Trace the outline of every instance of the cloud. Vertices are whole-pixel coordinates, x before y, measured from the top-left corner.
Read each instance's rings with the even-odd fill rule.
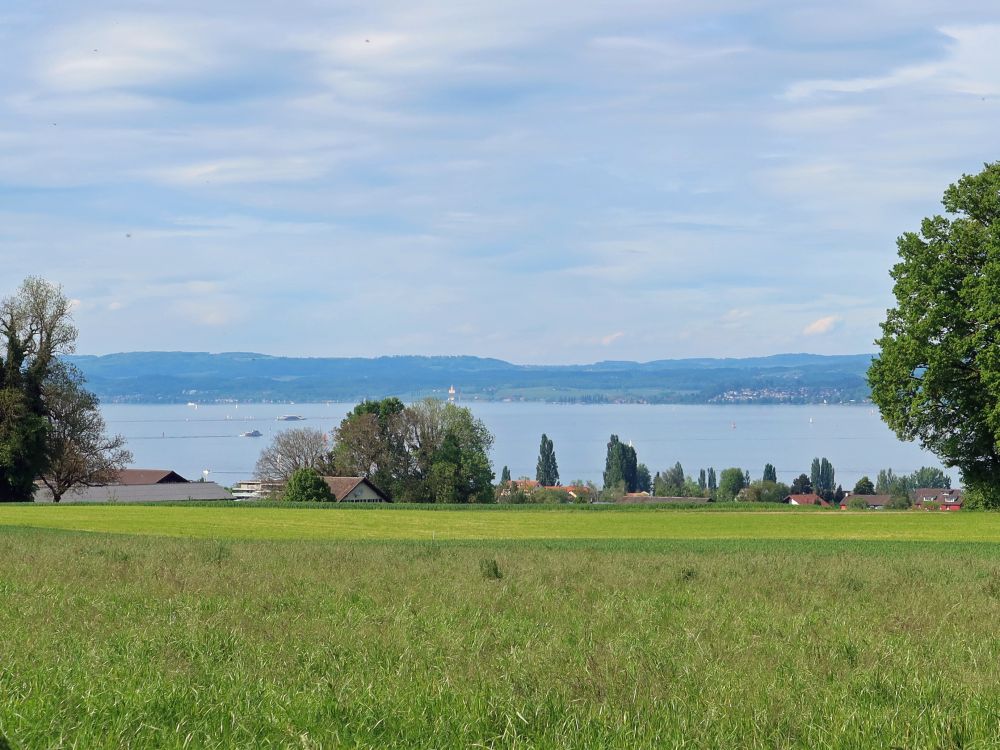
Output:
[[[1000,24],[960,27],[941,27],[938,32],[947,39],[947,53],[940,58],[930,62],[900,66],[883,75],[836,79],[807,80],[794,83],[784,92],[787,98],[793,100],[804,99],[823,94],[863,94],[880,90],[920,85],[926,94],[928,88],[977,95],[995,95],[1000,93]]]
[[[827,334],[833,331],[841,321],[841,317],[834,315],[830,315],[818,319],[809,324],[803,330],[803,335],[810,336],[814,336]]]
[[[1000,37],[996,25],[982,25],[982,0],[849,0],[835,7],[775,0],[752,7],[729,0],[693,4],[644,0],[466,2],[379,0],[340,7],[303,0],[274,4],[219,0],[208,9],[196,0],[142,3],[125,12],[110,0],[47,0],[44,12],[5,15],[0,44],[0,255],[10,279],[40,272],[87,302],[77,311],[82,352],[148,348],[151,329],[160,348],[259,349],[291,354],[473,353],[527,362],[588,361],[608,354],[636,359],[769,353],[802,345],[798,325],[833,309],[841,320],[809,343],[828,353],[869,350],[890,294],[895,237],[935,211],[943,187],[994,151],[1000,102]],[[795,294],[804,279],[823,279],[823,289],[851,289],[851,296]]]

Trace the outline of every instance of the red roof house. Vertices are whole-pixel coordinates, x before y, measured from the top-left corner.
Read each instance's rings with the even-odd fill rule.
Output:
[[[814,493],[806,494],[791,494],[785,497],[783,501],[785,504],[798,505],[812,505],[826,507],[830,507],[830,503],[825,500],[820,496]]]

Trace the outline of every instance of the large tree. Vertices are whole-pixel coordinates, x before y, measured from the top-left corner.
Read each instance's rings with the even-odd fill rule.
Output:
[[[605,489],[614,489],[620,486],[624,487],[624,492],[635,492],[638,484],[638,464],[636,451],[631,445],[627,445],[621,442],[617,435],[612,434],[607,445],[606,464],[603,477]]]
[[[833,466],[826,457],[821,458],[814,458],[811,466],[810,479],[814,491],[828,501],[833,500],[836,490],[835,475],[835,471]]]
[[[494,474],[488,457],[494,438],[482,421],[475,418],[468,409],[430,399],[406,407],[396,398],[361,403],[344,419],[334,433],[333,462],[337,473],[366,476],[397,501],[459,503],[492,501]]]
[[[744,470],[740,468],[733,467],[722,470],[719,478],[718,497],[718,501],[723,502],[733,501],[737,496],[747,485]]]
[[[84,378],[76,368],[66,363],[59,363],[50,373],[43,386],[43,392],[47,423],[47,467],[40,476],[43,483],[50,491],[54,502],[59,502],[66,492],[76,486],[90,486],[114,482],[119,471],[131,462],[133,456],[125,447],[125,438],[120,435],[108,436],[96,395],[84,389]]]
[[[859,479],[854,488],[853,493],[855,495],[863,495],[868,496],[876,494],[874,485],[868,476],[864,476]]]
[[[897,241],[900,260],[891,270],[897,306],[888,310],[877,344],[881,351],[867,373],[873,398],[886,422],[902,440],[915,440],[939,456],[946,466],[958,467],[972,500],[987,506],[1000,507],[1000,285],[1000,162],[995,162],[976,175],[965,175],[944,192],[943,205],[947,215],[925,218],[919,232],[906,232]]]
[[[60,287],[38,278],[28,277],[15,294],[0,302],[0,406],[0,501],[30,500],[33,495],[34,481],[48,469],[51,458],[47,441],[49,429],[43,386],[58,363],[59,355],[73,352],[77,332],[71,321],[71,303]]]
[[[334,431],[333,463],[336,474],[366,477],[391,497],[401,494],[405,478],[410,470],[410,458],[405,445],[406,420],[405,405],[397,398],[391,397],[377,401],[365,401],[355,407]]]
[[[536,480],[543,486],[550,487],[559,485],[559,475],[558,466],[555,454],[553,441],[543,433],[541,439],[536,467]]]
[[[255,474],[258,479],[284,482],[289,480],[294,472],[301,469],[312,469],[318,472],[327,471],[329,462],[329,451],[325,434],[321,431],[310,428],[293,428],[278,433],[271,444],[261,452],[256,465]]]

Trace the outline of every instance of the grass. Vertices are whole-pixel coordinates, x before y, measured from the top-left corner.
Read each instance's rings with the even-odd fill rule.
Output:
[[[273,507],[245,509],[229,504],[221,506],[88,505],[38,505],[0,506],[0,524],[84,531],[228,539],[360,540],[561,539],[780,539],[941,541],[1000,541],[1000,513],[845,512],[841,511],[803,513],[750,511],[708,512],[699,510],[645,509],[628,512],[607,512],[570,508],[563,511],[525,510],[505,513],[492,510],[444,510],[433,512],[417,509],[403,509],[383,512],[338,506],[332,509]]]
[[[478,514],[401,510],[393,513],[272,509],[24,506],[0,509],[0,734],[12,748],[322,748],[333,747],[662,748],[994,748],[1000,745],[1000,558],[995,514],[704,513],[679,511]],[[781,526],[774,538],[750,538],[771,523]],[[435,541],[402,538],[440,528]],[[277,539],[260,539],[272,523]],[[382,525],[383,539],[366,542]]]

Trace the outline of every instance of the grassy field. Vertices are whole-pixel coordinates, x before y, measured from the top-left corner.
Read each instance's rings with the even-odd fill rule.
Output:
[[[904,514],[634,512],[505,513],[212,508],[90,507],[38,508],[0,508],[0,734],[12,748],[612,747],[617,748],[1000,748],[1000,554],[995,514]]]
[[[322,509],[287,507],[248,508],[239,506],[77,505],[0,506],[0,524],[71,530],[227,539],[313,540],[608,539],[767,539],[965,541],[1000,542],[1000,513],[845,512],[769,512],[755,511],[718,513],[700,510],[638,509],[629,512],[564,506],[557,510],[461,510],[385,509],[336,506]]]

